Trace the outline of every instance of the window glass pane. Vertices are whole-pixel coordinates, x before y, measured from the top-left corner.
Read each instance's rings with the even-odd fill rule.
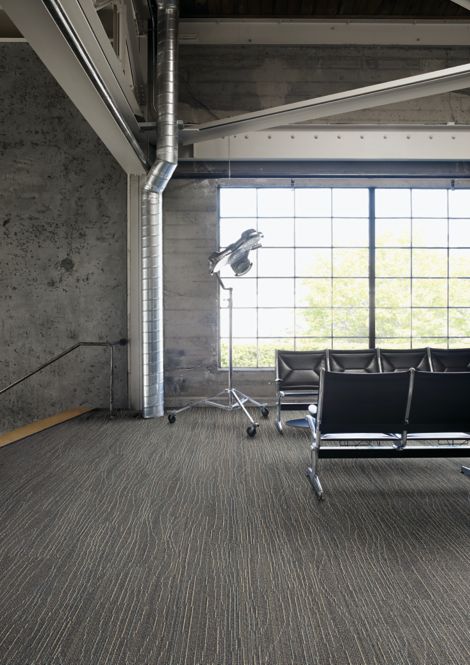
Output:
[[[449,222],[449,246],[454,247],[470,247],[470,219],[451,219]]]
[[[376,246],[386,246],[390,247],[403,246],[410,246],[411,242],[411,224],[410,219],[376,219]]]
[[[270,247],[285,246],[290,247],[294,245],[294,220],[291,218],[272,218],[268,219],[264,218],[259,218],[258,229],[263,234],[262,247]]]
[[[331,334],[331,324],[332,318],[331,309],[327,308],[314,308],[310,309],[296,309],[296,320],[295,324],[296,328],[296,335],[303,336],[325,337]]]
[[[470,347],[470,337],[463,337],[461,338],[449,338],[448,347],[449,348],[466,348]]]
[[[295,339],[295,350],[323,350],[331,347],[331,338],[329,337],[318,338],[314,337],[306,337],[304,338],[300,337]]]
[[[354,307],[367,307],[369,302],[369,284],[368,279],[357,278],[343,279],[340,278],[333,280],[333,306]]]
[[[219,190],[220,217],[231,217],[235,216],[240,217],[255,217],[257,214],[257,208],[256,189],[252,188],[228,188],[224,187]]]
[[[376,346],[383,349],[403,349],[410,348],[411,344],[410,336],[406,337],[394,338],[376,337]]]
[[[454,307],[470,307],[470,279],[451,279],[449,282],[449,306]]]
[[[449,206],[449,217],[461,217],[466,218],[470,217],[470,190],[448,190]]]
[[[257,343],[256,339],[233,339],[233,365],[236,367],[257,367]],[[228,339],[221,339],[220,345],[221,367],[228,367]]]
[[[376,217],[409,217],[411,214],[411,195],[409,189],[377,189],[375,193],[375,207]]]
[[[424,307],[443,307],[447,306],[447,280],[443,279],[412,279],[412,298],[413,306]]]
[[[447,217],[448,212],[447,207],[447,190],[443,189],[412,189],[412,213],[413,217]]]
[[[243,231],[252,228],[256,230],[257,226],[257,222],[256,218],[238,219],[240,218],[225,218],[220,220],[220,247],[223,248],[236,241],[239,239]]]
[[[376,281],[376,290],[375,301],[376,307],[406,307],[411,305],[411,289],[410,280],[406,279],[398,279],[394,278],[388,279],[382,279],[378,278]]]
[[[305,219],[296,219],[295,234],[295,239],[297,247],[320,247],[331,246],[332,239],[331,234],[331,219],[315,219],[307,218]]]
[[[415,337],[412,341],[412,348],[421,348],[425,347],[442,348],[447,348],[447,337],[438,338],[440,337]]]
[[[411,252],[407,249],[376,249],[376,273],[377,277],[402,277],[410,275],[411,267]]]
[[[258,276],[263,277],[274,276],[272,277],[293,276],[294,274],[294,249],[275,249],[263,248],[257,252],[258,260]],[[252,254],[250,254],[250,258],[254,255]]]
[[[414,246],[431,247],[447,247],[447,219],[414,219],[412,226],[412,240]]]
[[[449,275],[452,277],[465,277],[470,275],[470,249],[451,249],[449,252]]]
[[[290,350],[294,350],[294,340],[291,336],[290,338],[284,338],[260,339],[258,343],[258,367],[273,367],[275,363],[275,349]]]
[[[270,309],[260,308],[258,311],[258,334],[260,337],[283,336],[294,336],[294,309],[281,308],[275,309]]]
[[[333,311],[333,335],[335,336],[368,337],[369,323],[368,309],[356,308],[335,308]]]
[[[367,249],[333,249],[333,275],[336,277],[354,276],[359,277],[368,275],[369,254]]]
[[[295,303],[297,307],[329,307],[331,303],[332,280],[330,278],[326,279],[321,278],[317,279],[312,279],[305,278],[296,280],[295,289]]]
[[[449,335],[453,337],[466,336],[470,336],[470,309],[464,308],[458,309],[449,309]]]
[[[276,278],[264,279],[260,278],[258,281],[258,301],[263,305],[267,307],[294,307],[294,279],[282,279]]]
[[[338,217],[369,217],[369,193],[368,189],[338,188],[332,189],[332,215]]]
[[[333,243],[335,246],[358,247],[368,247],[369,241],[369,236],[368,219],[333,219]]]
[[[256,337],[257,331],[257,309],[238,308],[233,310],[233,337]],[[229,313],[228,309],[220,311],[220,331],[221,337],[229,337]]]
[[[433,277],[431,276],[443,277],[447,277],[447,250],[443,249],[413,249],[412,256],[413,269],[412,267],[413,276],[418,277]]]
[[[445,336],[447,333],[447,309],[430,309],[413,309],[412,314],[412,331],[413,337],[420,336],[435,337]]]
[[[350,337],[342,338],[344,337],[335,337],[332,341],[331,348],[335,349],[354,350],[361,350],[365,349],[369,347],[369,341],[368,337],[358,338],[351,339]]]
[[[410,335],[411,331],[411,310],[406,308],[400,309],[388,309],[376,308],[376,333],[377,337],[405,337]]]
[[[305,276],[312,277],[319,276],[319,277],[331,275],[331,251],[328,249],[301,249],[295,249],[296,274],[301,277]]]
[[[242,277],[240,278],[224,278],[224,285],[228,288],[233,288],[233,306],[237,308],[242,307],[256,307],[257,302],[256,293],[256,280],[253,278]],[[219,294],[219,300],[220,306],[224,308],[228,307],[228,299],[229,295],[228,291],[220,287]]]
[[[257,190],[258,192],[258,215],[261,217],[294,217],[294,193],[292,188],[261,188]]]
[[[298,217],[331,217],[331,189],[313,188],[299,188],[295,190],[295,215]]]

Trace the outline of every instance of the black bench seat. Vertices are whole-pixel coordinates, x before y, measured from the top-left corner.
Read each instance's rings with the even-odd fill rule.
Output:
[[[319,458],[331,457],[470,457],[470,372],[422,372],[411,369],[405,372],[351,374],[321,370],[317,415],[305,416],[312,434],[311,455],[311,464],[306,474],[320,499],[323,493],[318,473]],[[376,445],[322,445],[332,441],[362,442],[374,441]],[[409,441],[426,441],[426,444],[410,445]],[[437,441],[447,441],[443,445]]]

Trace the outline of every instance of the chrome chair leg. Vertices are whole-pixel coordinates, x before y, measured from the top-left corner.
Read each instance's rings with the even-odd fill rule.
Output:
[[[318,446],[316,440],[314,440],[311,445],[311,466],[307,468],[306,474],[313,488],[319,499],[323,499],[323,491],[317,471],[318,471],[319,456],[318,455]]]
[[[283,434],[283,426],[281,418],[281,401],[282,397],[280,391],[278,394],[277,403],[277,407],[275,424],[277,429],[280,434]]]

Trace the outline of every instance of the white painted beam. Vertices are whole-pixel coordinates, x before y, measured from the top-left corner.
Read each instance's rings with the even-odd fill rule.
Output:
[[[139,127],[133,112],[124,94],[106,57],[104,45],[96,40],[93,45],[93,36],[87,17],[83,12],[81,2],[88,2],[93,10],[90,0],[69,0],[66,4],[68,17],[74,20],[73,27],[84,51],[90,49],[105,95],[88,76],[75,52],[55,22],[43,3],[36,0],[2,0],[3,8],[78,109],[127,174],[146,174],[145,156],[138,146],[134,137],[139,133]],[[123,119],[124,125],[119,123],[110,108],[114,105]],[[128,136],[124,133],[123,126],[128,128]],[[81,20],[77,19],[81,11]]]
[[[470,0],[451,0],[453,3],[458,5],[470,11]]]
[[[183,130],[181,138],[184,145],[221,137],[254,131],[258,131],[350,112],[444,93],[465,88],[470,86],[470,65],[462,65],[425,74],[409,77],[320,97],[301,102],[274,107],[256,112],[243,114],[205,123]]]
[[[132,410],[141,411],[143,404],[142,389],[143,385],[142,376],[142,298],[141,277],[142,273],[141,266],[141,192],[145,179],[141,177],[130,175],[128,179],[128,188],[127,205],[128,211],[127,274],[128,332],[128,405]]]
[[[134,120],[133,116],[141,114],[141,109],[136,99],[134,92],[125,76],[124,66],[117,56],[91,0],[74,0],[66,2],[61,1],[62,6],[77,31],[79,37],[90,56],[99,68],[106,83],[114,98],[118,100],[124,111],[125,108],[129,122]]]
[[[203,161],[296,160],[434,160],[465,161],[470,160],[470,126],[368,126],[321,125],[317,126],[299,126],[267,131],[250,132],[199,143],[195,145],[193,159]]]
[[[215,21],[206,19],[194,20],[182,20],[180,24],[179,40],[181,44],[202,45],[340,45],[380,45],[403,46],[411,45],[438,46],[468,46],[470,42],[470,15],[468,20],[429,21],[393,20],[268,20],[258,19],[236,20],[228,19]],[[467,3],[470,8],[470,0]]]

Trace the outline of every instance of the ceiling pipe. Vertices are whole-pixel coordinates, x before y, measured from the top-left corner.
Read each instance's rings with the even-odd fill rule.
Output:
[[[186,145],[245,132],[269,129],[294,123],[303,122],[349,112],[440,94],[470,87],[470,64],[467,64],[420,75],[409,77],[315,98],[303,101],[230,117],[221,120],[211,121],[183,130],[182,135],[182,144]]]
[[[176,115],[177,103],[177,74],[178,4],[177,0],[159,0],[157,4],[156,72],[155,77],[156,94],[157,130],[156,160],[148,174],[142,190],[141,201],[141,223],[142,319],[142,353],[143,405],[142,414],[144,418],[161,417],[164,412],[164,371],[163,356],[164,350],[163,327],[163,255],[162,251],[163,231],[162,202],[163,193],[177,165],[178,155],[178,136]],[[150,11],[154,12],[154,2],[149,2]]]

